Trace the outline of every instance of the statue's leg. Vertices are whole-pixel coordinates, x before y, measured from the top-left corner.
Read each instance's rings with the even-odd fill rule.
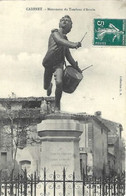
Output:
[[[53,72],[51,69],[47,68],[45,68],[44,75],[44,89],[47,90],[47,96],[50,96],[52,91],[52,83],[51,83]]]
[[[55,111],[59,111],[60,109],[60,102],[62,95],[62,84],[63,72],[63,68],[61,67],[59,68],[57,68],[54,74],[56,83],[55,98]]]

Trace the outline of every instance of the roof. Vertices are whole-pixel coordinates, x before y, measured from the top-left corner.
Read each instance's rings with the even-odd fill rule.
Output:
[[[105,123],[105,126],[109,129],[108,138],[108,145],[114,145],[117,140],[117,137],[118,139],[120,132],[119,134],[120,129],[122,132],[123,128],[122,125],[119,123],[112,121],[99,117],[98,118],[104,125]]]
[[[0,98],[0,103],[9,102],[22,102],[37,101],[42,101],[44,99],[48,101],[52,101],[51,102],[55,100],[55,98],[53,97],[13,97],[15,98],[9,97],[11,98]]]
[[[15,110],[17,111],[13,110],[15,111],[8,110],[7,112],[5,111],[1,111],[0,114],[0,119],[4,119],[13,118],[13,119],[20,118],[35,118],[35,119],[39,118],[43,118],[44,116],[44,114],[40,113],[40,109],[23,109],[21,110]]]
[[[89,115],[85,113],[77,113],[73,115],[77,118],[75,119],[78,119],[80,121],[87,120],[91,121],[92,119],[96,122],[107,131],[110,131],[106,125],[101,121],[102,120],[93,115]]]
[[[95,117],[97,116],[92,115],[92,119],[96,121],[99,125],[107,131],[109,132],[110,131],[108,127],[106,125],[101,119],[102,118]]]
[[[106,125],[111,131],[115,131],[115,129],[120,128],[123,126],[119,123],[112,121],[102,118],[101,117],[101,121],[106,124]]]
[[[109,132],[114,133],[118,129],[116,128],[121,128],[122,126],[121,124],[108,120],[107,120],[95,115],[89,115],[84,112],[85,113],[76,113],[72,114],[67,112],[67,113],[64,112],[64,116],[68,117],[77,120],[81,121],[85,121],[89,120],[89,121],[93,119],[96,122],[106,130]],[[32,108],[28,108],[26,109],[22,109],[15,111],[8,110],[9,113],[7,114],[7,112],[5,111],[1,111],[0,114],[0,119],[7,118],[8,118],[8,115],[8,114],[11,115],[15,118],[39,118],[43,119],[45,116],[45,114],[41,114],[40,112],[40,108],[35,109],[37,108],[30,109]],[[55,98],[53,97],[16,97],[12,97],[10,98],[0,98],[0,103],[4,104],[5,103],[20,103],[33,101],[38,102],[42,101],[44,99],[51,102],[54,102]],[[61,112],[62,113],[63,115],[63,112]]]

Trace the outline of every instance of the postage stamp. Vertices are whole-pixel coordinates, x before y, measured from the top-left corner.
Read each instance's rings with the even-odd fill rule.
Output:
[[[98,19],[94,19],[94,45],[98,45],[115,46],[126,46],[126,19],[100,19],[96,18]]]

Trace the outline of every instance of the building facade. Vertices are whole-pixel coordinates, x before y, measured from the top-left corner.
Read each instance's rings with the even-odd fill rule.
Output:
[[[104,169],[104,173],[107,175],[109,171],[108,170],[108,128],[103,124],[94,116],[88,116],[88,119],[86,123],[85,122],[85,118],[84,115],[81,121],[80,121],[83,125],[83,134],[81,135],[80,142],[80,159],[82,159],[81,162],[81,168],[85,170],[86,171],[85,173],[89,175],[93,175],[98,177],[102,176]]]

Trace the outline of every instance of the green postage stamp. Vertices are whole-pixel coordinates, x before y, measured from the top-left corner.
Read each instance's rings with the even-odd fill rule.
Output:
[[[98,45],[115,46],[126,46],[126,19],[94,19],[94,45]]]

